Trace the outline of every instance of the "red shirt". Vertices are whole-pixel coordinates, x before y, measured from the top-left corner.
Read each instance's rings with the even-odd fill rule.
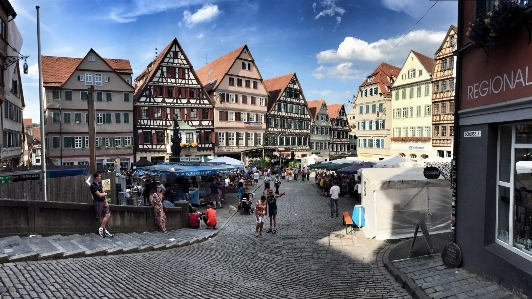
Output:
[[[265,216],[266,214],[266,202],[262,203],[259,199],[259,201],[257,201],[255,210],[256,216]]]
[[[198,228],[199,226],[199,217],[198,213],[190,213],[189,216],[189,227],[194,228]]]
[[[210,226],[215,226],[217,225],[216,210],[210,208],[206,210],[207,221],[207,225]]]

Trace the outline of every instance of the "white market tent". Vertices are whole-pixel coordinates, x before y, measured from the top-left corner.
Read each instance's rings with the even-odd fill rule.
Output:
[[[440,179],[430,180],[426,179],[423,174],[423,168],[414,167],[412,168],[366,168],[361,170],[362,180],[361,204],[365,210],[365,225],[362,229],[366,238],[376,238],[380,240],[412,237],[417,223],[423,217],[430,233],[450,231],[451,210],[451,200],[452,192],[449,181],[440,176]]]
[[[219,163],[223,163],[234,166],[240,168],[244,168],[244,163],[241,161],[233,158],[222,156],[224,157],[220,157],[214,158],[208,162]]]
[[[408,167],[414,167],[421,166],[420,164],[404,158],[402,157],[396,156],[389,159],[378,161],[374,166],[374,168],[389,168]]]

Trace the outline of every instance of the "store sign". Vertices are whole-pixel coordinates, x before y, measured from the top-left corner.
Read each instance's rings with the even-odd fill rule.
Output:
[[[262,122],[244,122],[244,128],[253,128],[262,127]]]
[[[16,182],[30,180],[39,180],[40,177],[38,172],[33,174],[29,174],[13,175],[12,178],[12,182]]]
[[[465,131],[464,133],[464,137],[481,137],[481,131]]]
[[[189,161],[192,162],[201,162],[201,157],[189,157]]]
[[[409,148],[408,146],[409,150],[420,150],[424,149],[424,146],[409,146]]]
[[[475,83],[467,87],[467,99],[470,100],[475,99],[489,95],[496,94],[500,92],[504,92],[508,90],[512,90],[519,87],[524,87],[528,85],[532,85],[532,81],[529,81],[528,70],[528,65],[523,70],[521,69],[513,70],[510,72],[495,76],[487,80]]]
[[[180,161],[183,162],[189,162],[190,161],[190,157],[180,157]]]
[[[440,172],[438,168],[436,167],[426,167],[425,169],[424,167],[423,173],[424,177],[428,179],[438,179],[440,175]]]
[[[444,247],[444,248],[441,254],[442,261],[444,265],[450,268],[456,268],[460,265],[462,257],[461,251],[458,245],[454,243],[447,243]]]

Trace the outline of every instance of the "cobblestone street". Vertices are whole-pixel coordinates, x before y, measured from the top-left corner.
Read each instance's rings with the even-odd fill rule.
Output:
[[[360,231],[346,236],[341,218],[330,218],[328,198],[321,196],[313,182],[282,182],[281,191],[288,193],[278,200],[278,227],[277,234],[264,233],[263,237],[254,237],[254,216],[236,214],[236,197],[230,193],[223,209],[219,210],[221,225],[216,236],[206,241],[178,248],[140,253],[48,261],[7,263],[0,266],[0,293],[3,298],[258,298],[412,298],[392,277],[383,266],[382,256],[388,245],[384,242],[365,239]],[[350,197],[340,198],[340,211],[352,211],[355,200]],[[255,198],[260,197],[260,186]]]

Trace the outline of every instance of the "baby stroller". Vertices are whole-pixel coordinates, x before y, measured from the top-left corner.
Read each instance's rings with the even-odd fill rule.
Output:
[[[240,205],[241,205],[240,209],[240,213],[241,215],[246,214],[250,215],[253,211],[254,209],[252,208],[253,200],[254,193],[246,193],[248,194],[244,194],[242,199],[241,200]]]

